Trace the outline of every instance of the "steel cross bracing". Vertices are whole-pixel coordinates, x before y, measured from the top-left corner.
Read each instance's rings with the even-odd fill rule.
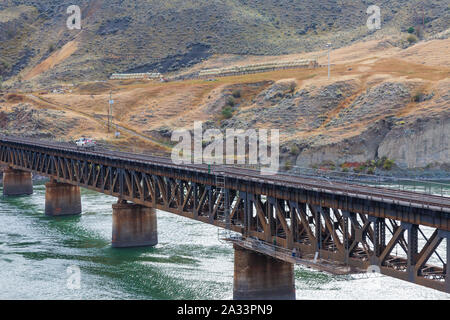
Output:
[[[14,168],[31,172],[134,202],[214,225],[288,249],[295,249],[300,256],[314,255],[317,251],[321,259],[344,263],[359,270],[377,266],[383,274],[450,293],[450,278],[448,265],[450,254],[450,198],[380,188],[339,183],[328,183],[317,179],[278,175],[270,177],[262,176],[256,171],[240,168],[222,167],[209,173],[206,165],[174,165],[169,159],[128,153],[105,151],[90,152],[79,150],[72,146],[35,140],[3,137],[0,141],[0,163]]]

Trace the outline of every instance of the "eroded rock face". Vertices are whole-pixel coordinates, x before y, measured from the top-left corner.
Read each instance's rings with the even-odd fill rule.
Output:
[[[380,144],[378,150],[379,157],[385,156],[391,159],[395,159],[398,165],[409,168],[424,167],[430,164],[445,164],[450,162],[450,117],[438,119],[419,119],[408,126],[392,128]]]
[[[410,122],[387,120],[382,120],[375,123],[364,132],[353,137],[336,143],[326,143],[328,137],[324,136],[311,139],[296,159],[296,165],[304,167],[331,161],[335,163],[354,162],[364,162],[368,160],[385,157],[393,159],[398,166],[404,168],[423,168],[430,165],[445,166],[450,163],[450,117],[442,113],[439,117],[427,118],[419,118]]]
[[[432,93],[427,100],[412,102],[412,95],[415,86],[407,83],[385,82],[371,87],[357,95],[349,105],[341,108],[339,112],[331,117],[327,111],[337,106],[337,102],[342,101],[337,97],[330,94],[330,87],[320,88],[321,95],[312,94],[306,90],[302,90],[296,93],[296,97],[303,96],[299,103],[305,107],[301,114],[294,113],[294,117],[302,117],[308,120],[309,129],[321,128],[316,134],[311,134],[302,139],[288,140],[287,145],[295,144],[300,147],[298,155],[294,157],[293,161],[298,166],[304,167],[329,162],[337,164],[347,162],[363,162],[384,157],[394,160],[399,167],[406,168],[421,168],[429,166],[445,166],[449,164],[450,134],[450,98],[448,94],[439,94],[436,99]],[[404,116],[400,116],[405,108],[412,108],[416,111]],[[324,124],[321,114],[327,115],[329,120]],[[277,106],[283,105],[288,102],[283,100],[278,102]],[[321,105],[319,106],[312,104],[313,98]],[[286,101],[293,100],[287,96]]]
[[[317,137],[310,142],[309,146],[301,151],[296,160],[296,166],[305,167],[330,161],[334,163],[355,162],[362,162],[374,159],[378,156],[378,149],[380,144],[384,139],[389,130],[391,125],[389,121],[382,120],[375,123],[363,133],[336,143],[327,143],[327,136]]]

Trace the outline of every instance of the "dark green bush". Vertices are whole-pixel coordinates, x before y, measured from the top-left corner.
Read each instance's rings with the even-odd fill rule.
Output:
[[[232,112],[233,112],[231,107],[230,106],[226,106],[226,107],[222,109],[222,116],[226,119],[228,119],[232,117]]]
[[[424,94],[422,92],[418,92],[414,94],[412,98],[413,101],[416,102],[420,102],[423,100]]]

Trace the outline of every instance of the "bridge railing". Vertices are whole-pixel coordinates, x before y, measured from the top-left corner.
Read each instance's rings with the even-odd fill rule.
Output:
[[[396,190],[411,191],[428,195],[435,195],[445,197],[450,197],[450,184],[442,181],[436,181],[432,179],[423,179],[423,180],[407,178],[403,178],[394,176],[380,175],[338,171],[329,169],[316,169],[297,166],[293,166],[290,170],[280,170],[276,173],[296,177],[309,177],[317,179],[321,179],[327,181],[343,182],[351,184],[380,187]],[[250,169],[261,170],[261,165],[237,165],[237,166]]]
[[[445,197],[450,197],[450,183],[440,181],[436,181],[432,179],[421,179],[403,178],[394,176],[358,173],[354,172],[347,172],[321,168],[317,169],[297,166],[293,166],[288,170],[281,169],[273,174],[281,174],[296,177],[307,177],[329,181],[342,182],[355,185],[373,186],[395,190],[410,191],[427,195],[435,195]],[[236,167],[256,170],[261,172],[262,165],[237,164],[233,165],[211,165],[211,173],[226,167]],[[134,147],[130,147],[130,151],[166,158],[170,158],[169,153],[155,152]]]
[[[423,180],[383,175],[374,175],[361,173],[340,171],[322,168],[318,169],[297,166],[293,166],[288,170],[280,170],[274,173],[274,175],[279,174],[296,177],[308,177],[331,182],[343,182],[352,185],[359,185],[379,187],[395,190],[410,191],[427,195],[435,195],[445,197],[450,197],[450,183],[438,181],[431,179]],[[155,156],[170,159],[170,154],[161,152],[156,152],[148,149],[131,146],[125,148],[124,146],[114,146],[108,145],[108,150],[122,151]],[[262,165],[236,164],[234,165],[211,165],[211,172],[213,173],[218,170],[228,167],[236,167],[256,170],[261,172]],[[55,141],[62,147],[73,146],[73,144],[61,141]]]

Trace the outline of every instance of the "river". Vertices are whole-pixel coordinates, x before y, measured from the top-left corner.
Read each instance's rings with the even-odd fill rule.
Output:
[[[216,227],[164,212],[158,211],[158,222],[159,244],[153,248],[114,249],[110,246],[112,223],[112,205],[117,198],[82,189],[83,212],[82,216],[51,218],[44,215],[45,188],[43,182],[36,182],[34,188],[34,195],[21,197],[0,197],[0,299],[231,299],[233,283],[233,250],[231,245],[219,241]],[[346,276],[333,276],[296,265],[295,272],[297,299],[450,299],[450,295],[395,279],[383,276],[350,278]],[[73,270],[80,270],[80,286],[75,288],[70,283]]]

